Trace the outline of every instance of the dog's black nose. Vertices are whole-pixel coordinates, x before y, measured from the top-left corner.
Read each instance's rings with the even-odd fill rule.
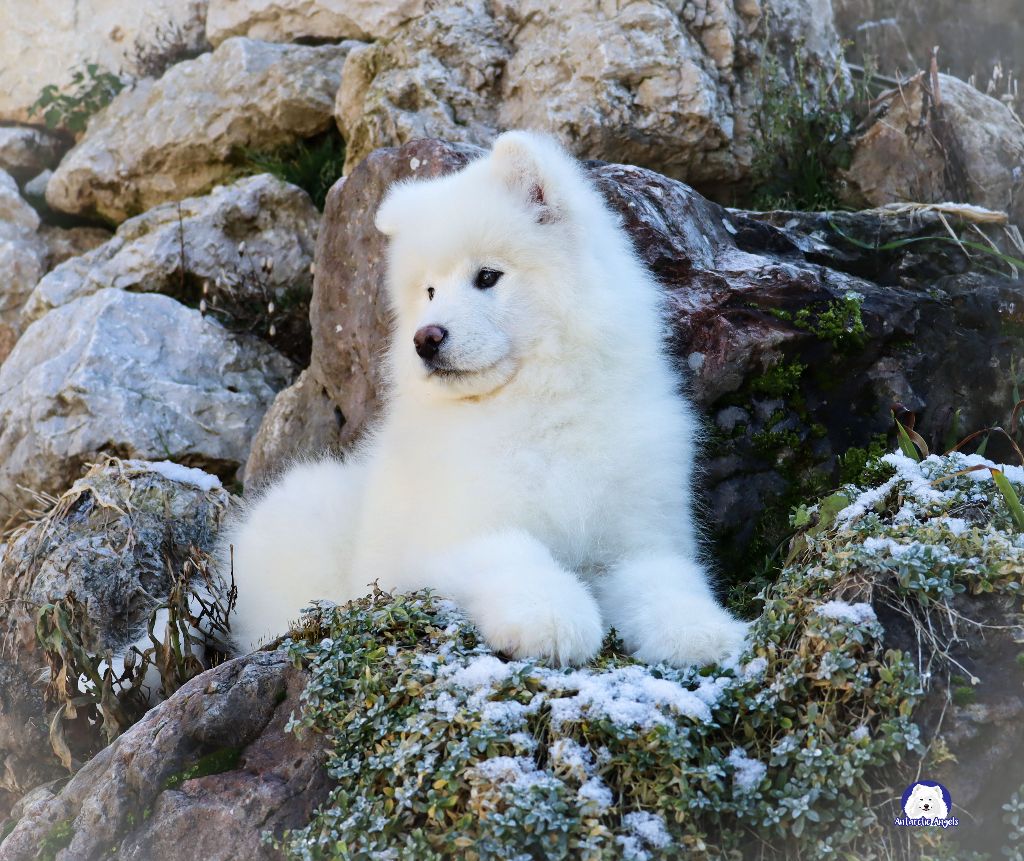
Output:
[[[420,328],[414,335],[414,343],[417,354],[424,360],[429,360],[435,357],[448,334],[447,330],[439,326],[431,325]]]

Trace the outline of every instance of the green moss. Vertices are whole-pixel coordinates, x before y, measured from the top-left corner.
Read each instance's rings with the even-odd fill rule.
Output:
[[[55,861],[56,856],[72,842],[74,831],[71,820],[62,820],[55,824],[43,837],[40,841],[37,854],[37,861]]]
[[[887,435],[879,432],[870,442],[866,448],[852,447],[839,457],[840,471],[840,483],[845,484],[856,484],[866,481],[871,482],[872,478],[868,471],[869,467],[874,467],[887,449]]]
[[[780,363],[770,368],[759,376],[752,379],[750,385],[751,392],[775,398],[784,398],[796,392],[806,366],[796,361]]]
[[[175,789],[186,781],[229,771],[237,767],[242,753],[242,748],[226,747],[210,753],[204,756],[191,766],[184,770],[168,777],[164,784],[164,789]]]
[[[955,705],[960,706],[970,705],[976,701],[976,693],[974,689],[968,686],[957,686],[952,691],[952,700]]]
[[[1020,652],[1022,653],[1018,653],[1015,659],[1018,666],[1024,671],[1024,652]]]
[[[849,292],[842,299],[830,301],[825,308],[815,311],[806,308],[798,310],[792,321],[796,327],[809,332],[819,339],[830,344],[838,351],[848,351],[862,348],[867,337],[861,311],[863,298],[860,294]]]

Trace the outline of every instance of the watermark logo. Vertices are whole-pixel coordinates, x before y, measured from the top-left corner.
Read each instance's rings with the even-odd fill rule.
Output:
[[[952,799],[946,787],[933,781],[919,781],[908,786],[902,797],[904,817],[894,819],[894,825],[902,827],[937,827],[946,828],[959,826],[958,819],[950,815],[952,808]]]

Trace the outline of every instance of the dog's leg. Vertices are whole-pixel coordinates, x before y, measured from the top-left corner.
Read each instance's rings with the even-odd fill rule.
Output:
[[[598,598],[606,622],[614,627],[629,651],[641,660],[650,663],[665,662],[678,666],[699,665],[717,661],[738,650],[746,633],[746,625],[732,617],[714,598],[706,576],[698,563],[678,555],[654,555],[628,558],[615,566],[602,577],[598,585]]]
[[[338,602],[350,599],[346,574],[352,558],[355,525],[364,478],[364,466],[328,460],[299,463],[242,510],[224,529],[218,546],[219,568],[226,575],[232,562],[238,590],[236,613],[231,620],[232,638],[240,650],[253,649],[260,641],[282,634],[312,599],[326,599]]]
[[[547,659],[559,665],[584,663],[599,651],[604,631],[599,608],[593,596],[579,579],[556,562],[547,547],[527,533],[520,531],[504,531],[484,535],[460,545],[424,566],[429,584],[439,592],[450,597],[463,608],[492,648],[518,658],[533,657]]]

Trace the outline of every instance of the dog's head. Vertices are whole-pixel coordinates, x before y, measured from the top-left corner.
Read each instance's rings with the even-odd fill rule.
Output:
[[[574,284],[579,281],[579,255],[573,253],[581,235],[580,214],[603,206],[573,159],[547,138],[519,131],[500,136],[489,154],[455,174],[435,179],[402,182],[392,187],[378,211],[375,224],[389,239],[389,291],[396,324],[390,358],[398,384],[457,398],[484,397],[500,389],[515,377],[528,356],[556,353],[560,330],[572,315]]]
[[[917,783],[913,788],[906,804],[906,812],[914,818],[933,818],[937,816],[944,818],[946,813],[945,808],[946,807],[941,788],[937,786],[929,786]]]

